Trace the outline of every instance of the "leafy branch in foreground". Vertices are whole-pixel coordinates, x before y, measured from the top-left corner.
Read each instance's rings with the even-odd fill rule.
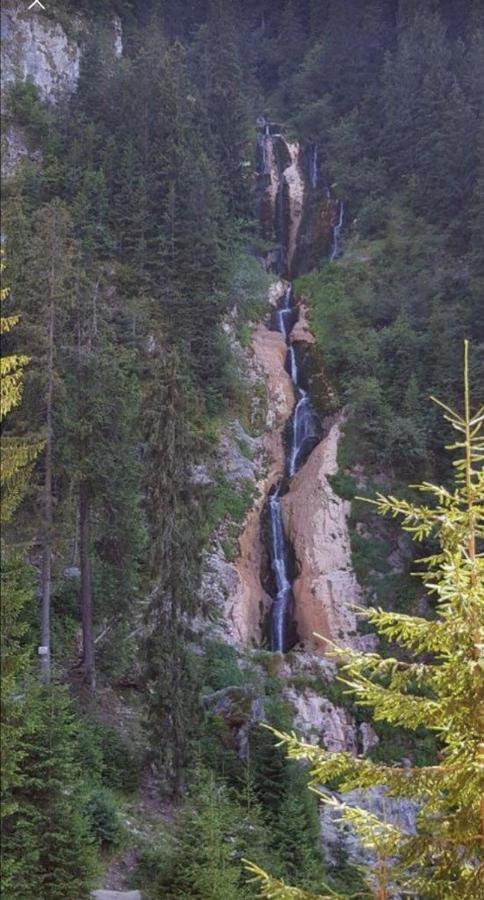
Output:
[[[21,501],[25,490],[32,464],[42,447],[40,442],[28,441],[15,436],[2,434],[1,445],[1,473],[0,477],[1,495],[1,505],[0,520],[3,524],[9,521],[14,511]],[[3,422],[7,415],[20,404],[22,396],[23,380],[23,369],[29,361],[27,355],[15,353],[0,356],[0,422]],[[0,336],[6,336],[17,325],[20,317],[16,315],[0,316]],[[9,287],[1,287],[0,294],[0,303],[8,298]],[[2,258],[0,265],[0,272],[4,271],[5,265]]]
[[[342,897],[340,894],[326,887],[328,893],[315,895],[302,889],[292,887],[285,885],[283,881],[272,878],[258,866],[251,862],[244,860],[246,871],[254,876],[250,881],[259,882],[260,888],[260,896],[269,900],[337,900]]]
[[[484,536],[484,409],[471,413],[468,371],[468,345],[465,341],[464,410],[461,415],[440,403],[459,438],[448,449],[457,452],[454,487],[450,490],[425,483],[417,488],[430,499],[423,505],[380,495],[374,503],[381,514],[402,518],[403,528],[416,540],[432,537],[438,545],[435,553],[421,560],[423,585],[435,600],[435,620],[375,609],[364,612],[367,619],[385,640],[400,645],[413,662],[334,647],[333,654],[342,662],[342,679],[359,705],[369,707],[375,720],[410,729],[424,725],[437,734],[440,750],[438,765],[413,768],[380,764],[346,753],[333,753],[300,741],[295,734],[275,733],[281,744],[285,744],[289,758],[309,761],[312,787],[323,801],[337,810],[341,824],[353,826],[363,844],[377,856],[377,864],[367,878],[370,895],[383,900],[391,896],[394,884],[401,894],[429,898],[477,898],[482,885],[484,830],[484,688],[482,657],[484,630],[484,558],[478,547]],[[337,779],[341,792],[383,787],[387,796],[415,800],[418,810],[415,834],[403,832],[399,827],[377,820],[373,814],[322,792],[320,787]],[[274,898],[305,897],[300,893],[284,893],[285,888],[252,867],[262,886],[262,896]]]

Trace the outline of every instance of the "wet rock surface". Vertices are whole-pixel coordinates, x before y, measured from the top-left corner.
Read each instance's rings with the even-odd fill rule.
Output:
[[[351,566],[351,551],[348,527],[349,504],[338,496],[331,487],[328,477],[337,471],[337,450],[343,418],[340,414],[327,436],[313,451],[306,463],[294,477],[289,489],[282,502],[284,522],[296,556],[298,574],[293,585],[298,633],[305,646],[325,652],[324,637],[338,645],[359,646],[354,605],[362,603],[362,594]]]

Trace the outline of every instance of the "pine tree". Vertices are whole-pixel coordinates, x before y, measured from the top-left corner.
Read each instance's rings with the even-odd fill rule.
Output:
[[[403,528],[416,540],[435,538],[439,548],[423,561],[420,576],[436,601],[435,621],[373,608],[364,615],[384,639],[400,645],[413,661],[344,649],[334,653],[343,659],[343,680],[358,703],[371,709],[376,720],[410,729],[424,726],[437,734],[441,749],[437,765],[410,768],[384,765],[345,753],[331,753],[299,741],[295,735],[277,734],[291,758],[309,760],[314,790],[337,777],[341,792],[383,785],[389,797],[411,798],[419,804],[416,835],[404,833],[395,825],[381,821],[368,811],[320,793],[320,797],[338,812],[343,824],[353,826],[364,844],[378,853],[383,864],[374,871],[381,876],[376,887],[370,878],[368,882],[374,897],[389,898],[391,881],[406,893],[425,898],[477,898],[483,880],[482,851],[484,836],[483,802],[484,784],[481,762],[484,721],[484,688],[480,660],[484,614],[484,557],[477,547],[484,536],[484,409],[471,413],[466,341],[464,407],[461,414],[442,404],[446,418],[460,436],[450,449],[457,451],[455,485],[450,489],[425,483],[418,488],[429,497],[424,505],[379,495],[375,505],[382,514],[403,518]],[[263,884],[263,897],[305,897],[271,881],[268,876],[252,867]],[[391,867],[387,860],[397,859]]]
[[[27,695],[17,701],[23,705],[24,727],[20,742],[21,770],[12,793],[14,807],[4,821],[2,847],[5,861],[13,875],[5,887],[5,900],[21,897],[27,900],[55,900],[88,898],[95,867],[92,843],[81,809],[83,797],[82,784],[74,753],[77,736],[77,728],[66,692],[63,688],[29,686]]]
[[[145,402],[145,426],[147,439],[146,468],[147,512],[151,550],[149,563],[152,587],[147,625],[150,630],[145,649],[146,662],[145,674],[149,696],[149,725],[156,762],[175,794],[179,794],[184,783],[190,755],[190,742],[195,723],[194,686],[188,645],[189,618],[196,610],[200,540],[200,511],[190,480],[190,470],[194,460],[197,443],[192,429],[195,420],[193,388],[180,360],[177,348],[157,350],[158,358],[151,366],[151,383]]]
[[[59,420],[61,443],[60,463],[66,480],[74,489],[79,513],[80,601],[83,640],[83,674],[88,690],[95,691],[96,671],[94,648],[96,624],[106,619],[111,630],[125,619],[125,624],[132,622],[139,581],[139,569],[143,540],[143,529],[140,510],[140,475],[137,451],[137,377],[134,354],[118,344],[114,323],[115,311],[109,304],[110,286],[101,266],[78,278],[75,309],[71,326],[77,342],[64,351],[65,395]],[[79,268],[84,267],[81,256]]]
[[[23,408],[16,419],[28,419],[28,430],[33,427],[45,436],[44,451],[40,476],[42,481],[39,519],[35,523],[39,528],[42,548],[41,585],[42,600],[41,611],[40,643],[46,649],[41,657],[41,673],[46,682],[50,677],[50,616],[52,585],[52,564],[55,529],[54,511],[55,501],[56,438],[55,427],[62,380],[61,347],[66,336],[74,289],[72,221],[67,206],[57,199],[37,210],[32,218],[32,233],[27,249],[15,245],[15,257],[25,255],[25,266],[16,287],[19,292],[17,301],[22,312],[21,335],[32,361],[26,373]]]
[[[194,46],[195,76],[206,111],[208,124],[207,139],[218,162],[220,185],[228,198],[230,213],[240,216],[248,214],[248,186],[244,164],[247,160],[250,133],[247,97],[247,85],[241,57],[240,40],[237,33],[236,10],[232,1],[210,0],[206,24],[200,30]]]

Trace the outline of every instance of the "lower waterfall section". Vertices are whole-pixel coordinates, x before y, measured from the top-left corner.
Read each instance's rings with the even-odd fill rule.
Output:
[[[292,582],[294,576],[293,553],[286,536],[282,517],[281,500],[288,487],[290,480],[304,462],[321,437],[321,427],[317,416],[312,406],[295,345],[291,343],[291,332],[298,319],[298,311],[294,301],[293,287],[289,285],[272,317],[272,329],[280,332],[284,337],[287,347],[286,369],[291,377],[295,396],[295,405],[289,424],[286,446],[286,456],[285,475],[271,493],[267,502],[268,548],[272,577],[270,593],[273,599],[270,615],[269,642],[271,651],[286,652],[296,643],[297,638],[293,621],[294,611],[294,601]]]
[[[270,621],[270,648],[274,651],[284,652],[290,648],[294,605],[294,600],[290,578],[289,557],[289,549],[283,526],[281,506],[281,485],[279,485],[268,499],[269,547],[271,566],[275,587],[275,594],[271,608]]]

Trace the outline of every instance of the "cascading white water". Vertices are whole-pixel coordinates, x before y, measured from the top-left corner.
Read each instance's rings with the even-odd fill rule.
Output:
[[[295,319],[295,313],[292,295],[292,287],[288,287],[285,292],[281,303],[276,313],[277,319],[277,330],[283,334],[287,344]]]
[[[292,613],[292,590],[288,571],[289,567],[288,552],[282,519],[280,496],[281,486],[280,484],[269,499],[269,523],[271,558],[271,565],[275,583],[275,594],[271,611],[271,632],[270,637],[271,649],[282,652],[286,649],[287,634],[290,623],[289,619]]]
[[[340,201],[339,206],[338,222],[333,226],[332,235],[332,245],[330,257],[330,261],[336,260],[339,256],[341,251],[340,249],[341,233],[344,222],[344,205],[343,201]]]
[[[318,147],[315,143],[311,148],[310,152],[309,163],[309,178],[311,186],[314,190],[318,187],[319,179]]]
[[[296,385],[298,378],[297,360],[296,359],[295,349],[293,345],[291,345],[288,352],[289,368],[289,373],[292,380]]]
[[[288,463],[288,474],[290,478],[296,473],[299,463],[303,456],[305,450],[309,449],[317,439],[317,430],[315,426],[315,419],[310,399],[306,391],[301,388],[298,389],[299,397],[292,418],[292,427],[291,442]]]
[[[295,404],[288,431],[285,475],[268,499],[267,507],[268,523],[268,548],[273,582],[271,592],[273,599],[270,620],[270,646],[273,651],[285,652],[291,645],[293,606],[291,548],[285,536],[281,505],[281,500],[291,478],[295,475],[321,437],[320,426],[309,396],[300,356],[291,340],[291,333],[298,316],[291,284],[284,292],[278,307],[273,313],[272,326],[283,335],[287,348],[286,368],[294,386]],[[272,214],[274,231],[279,244],[277,253],[273,252],[269,257],[272,270],[291,277],[294,267],[306,193],[305,181],[300,162],[300,144],[288,143],[281,135],[273,133],[269,124],[262,116],[258,121],[260,156],[259,175],[270,175],[268,183],[264,182],[265,196]],[[340,238],[344,220],[344,205],[340,201],[337,222],[333,227],[330,260],[336,259],[340,253]],[[314,144],[310,152],[306,181],[315,190],[319,183],[318,147]]]
[[[286,365],[294,387],[296,402],[292,418],[288,443],[286,473],[289,478],[294,475],[306,457],[307,453],[318,440],[317,420],[307,391],[301,383],[301,374],[296,350],[290,339],[292,328],[297,318],[297,310],[294,303],[292,286],[288,286],[285,291],[273,320],[274,327],[283,335],[288,346]],[[291,628],[293,605],[293,598],[289,564],[289,550],[284,531],[281,507],[281,498],[285,484],[281,481],[269,499],[268,506],[269,534],[269,553],[274,585],[273,602],[271,613],[270,643],[272,650],[282,652],[288,649],[288,638]]]

